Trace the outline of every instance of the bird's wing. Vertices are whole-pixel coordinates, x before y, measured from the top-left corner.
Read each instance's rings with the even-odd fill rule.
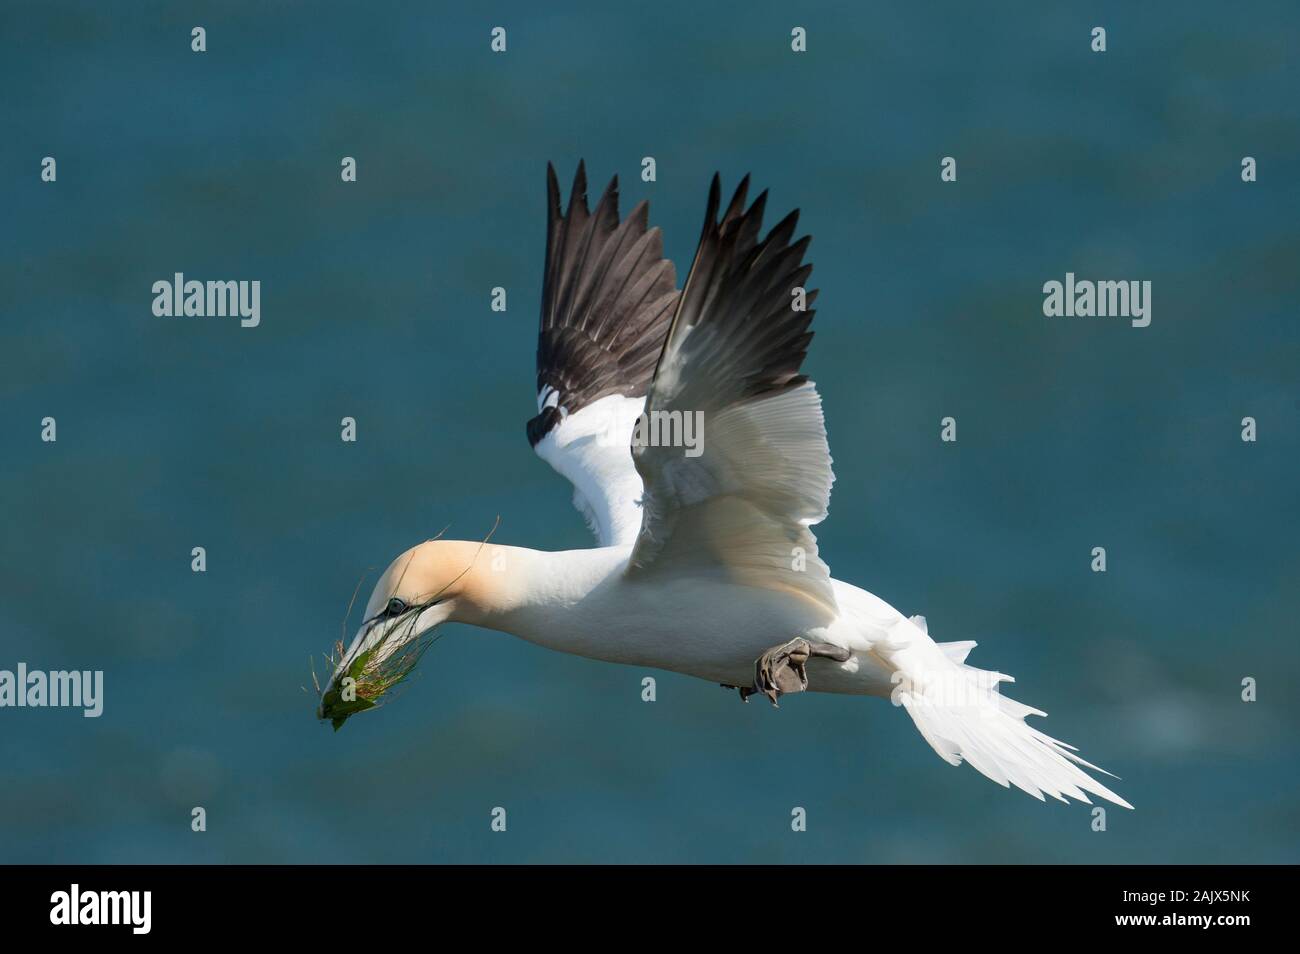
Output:
[[[826,516],[833,476],[820,399],[813,383],[799,373],[812,334],[808,329],[814,312],[797,306],[813,267],[801,263],[810,237],[792,242],[799,212],[792,212],[759,241],[766,191],[746,210],[747,176],[719,220],[720,182],[713,177],[703,233],[648,394],[643,427],[634,434],[631,452],[644,483],[643,521],[627,572],[630,578],[659,573],[694,575],[713,573],[749,585],[798,593],[834,614],[836,608],[828,573],[810,528]],[[812,303],[816,292],[803,292],[803,305]],[[682,436],[676,447],[664,437]]]
[[[617,177],[611,181],[592,213],[587,206],[585,168],[579,163],[566,212],[562,211],[560,191],[554,170],[548,163],[548,210],[547,243],[537,361],[538,414],[527,423],[528,438],[535,451],[574,486],[574,505],[583,513],[601,545],[631,545],[640,525],[641,480],[628,451],[633,425],[639,415],[678,300],[674,266],[663,257],[661,230],[648,227],[648,204],[643,201],[619,222]]]

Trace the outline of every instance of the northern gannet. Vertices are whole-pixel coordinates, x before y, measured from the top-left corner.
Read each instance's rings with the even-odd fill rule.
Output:
[[[339,726],[409,674],[438,624],[453,621],[504,631],[545,647],[595,659],[684,673],[770,699],[805,690],[886,697],[906,710],[927,742],[951,765],[965,760],[987,777],[1035,796],[1089,801],[1086,792],[1132,807],[1083,769],[1098,769],[1024,720],[1043,713],[1002,695],[997,688],[1011,677],[965,665],[974,641],[936,643],[921,616],[906,616],[872,593],[831,577],[810,528],[826,517],[833,476],[819,393],[800,369],[812,337],[807,236],[795,240],[797,209],[760,238],[766,191],[747,207],[748,175],[721,213],[721,179],[714,175],[696,256],[681,292],[643,201],[619,221],[617,177],[589,212],[584,165],[579,164],[565,212],[553,166],[548,166],[548,225],[537,363],[538,412],[526,425],[534,451],[574,485],[574,504],[598,537],[595,549],[548,552],[477,541],[427,540],[397,557],[379,579],[366,605],[363,622],[321,694],[318,716]],[[692,421],[703,427],[692,442],[684,439]]]

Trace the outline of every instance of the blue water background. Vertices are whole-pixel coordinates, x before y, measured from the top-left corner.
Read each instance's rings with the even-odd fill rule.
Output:
[[[1300,9],[1293,3],[716,4],[5,3],[0,15],[0,667],[104,669],[105,712],[0,709],[0,862],[653,862],[1236,862],[1300,860],[1297,419],[1300,181]],[[618,173],[626,207],[645,197],[684,276],[714,170],[770,188],[772,213],[800,206],[821,293],[808,369],[823,392],[838,482],[820,541],[834,572],[927,619],[937,638],[979,640],[972,662],[1016,675],[1011,694],[1052,713],[1043,726],[1116,774],[1137,811],[1112,810],[1098,833],[1086,806],[1039,803],[937,759],[903,712],[877,700],[807,695],[772,711],[693,679],[658,672],[658,702],[640,701],[642,671],[554,654],[502,635],[451,625],[400,699],[334,733],[314,720],[307,661],[332,646],[357,577],[450,523],[450,537],[480,538],[500,513],[499,541],[551,549],[589,544],[563,481],[530,455],[522,425],[534,411],[533,349],[543,247],[545,162],[567,179],[582,157],[597,188]],[[154,318],[150,286],[174,274],[262,281],[262,325]],[[1065,275],[1153,281],[1153,324],[1043,318],[1041,285]],[[940,157],[958,158],[958,183],[939,183]],[[489,52],[489,29],[507,27],[508,53]],[[340,157],[357,157],[359,181],[340,183]],[[1090,52],[1092,26],[1108,28],[1108,53]],[[359,421],[358,443],[339,441],[341,417]],[[58,183],[38,181],[45,155],[58,158]],[[488,309],[491,287],[508,288],[508,312]],[[206,26],[208,53],[190,52],[192,26]],[[44,416],[58,419],[57,444],[38,440]],[[1258,158],[1259,182],[1240,181],[1244,155]],[[957,444],[937,439],[946,415],[958,419]],[[808,29],[808,53],[789,50],[794,25]],[[489,831],[493,807],[508,808],[508,832]],[[1092,547],[1107,548],[1108,572],[1090,572]],[[808,831],[790,831],[791,807],[807,808]],[[206,807],[207,832],[190,831],[191,807]],[[641,157],[657,159],[658,181],[640,181]],[[190,548],[202,545],[209,570],[191,573]],[[1259,441],[1239,440],[1246,415],[1258,419]],[[1240,701],[1244,677],[1258,680],[1258,702]]]

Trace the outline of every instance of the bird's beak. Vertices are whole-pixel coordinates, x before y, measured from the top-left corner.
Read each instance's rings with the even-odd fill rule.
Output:
[[[330,678],[320,696],[316,717],[322,720],[330,720],[336,732],[351,715],[377,707],[382,697],[404,681],[414,668],[431,641],[432,625],[419,629],[422,614],[417,611],[395,619],[376,620],[362,626],[347,651],[341,655]]]
[[[322,720],[330,720],[336,732],[350,716],[375,706],[376,702],[358,693],[365,662],[357,651],[361,635],[340,661],[321,695],[316,717]]]

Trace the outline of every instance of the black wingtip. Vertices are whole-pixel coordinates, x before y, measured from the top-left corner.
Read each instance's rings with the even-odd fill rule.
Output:
[[[649,229],[648,210],[648,200],[643,199],[636,204],[628,214],[628,218],[636,223],[641,230],[645,231]],[[658,232],[657,226],[654,231]]]
[[[619,189],[618,175],[614,175],[607,185],[602,195],[601,202],[605,201],[606,197],[612,197],[615,203],[616,208]]]
[[[768,240],[783,245],[790,245],[797,228],[800,211],[798,207],[790,212],[769,230]],[[798,245],[801,241],[806,249],[807,243],[811,240],[811,236],[805,236],[792,244]]]
[[[715,227],[717,223],[717,213],[720,206],[721,190],[721,180],[719,172],[715,172],[711,182],[706,208],[705,223],[705,230]]]
[[[616,174],[611,179],[597,203],[594,212],[594,216],[603,223],[602,227],[611,232],[619,225],[619,195],[618,178]]]
[[[588,211],[587,198],[587,180],[584,160],[580,159],[578,164],[570,194],[569,205],[570,214],[575,202],[580,202],[584,211]]]
[[[746,173],[737,187],[723,217],[724,222],[737,217],[743,213],[750,183],[750,174]]]

